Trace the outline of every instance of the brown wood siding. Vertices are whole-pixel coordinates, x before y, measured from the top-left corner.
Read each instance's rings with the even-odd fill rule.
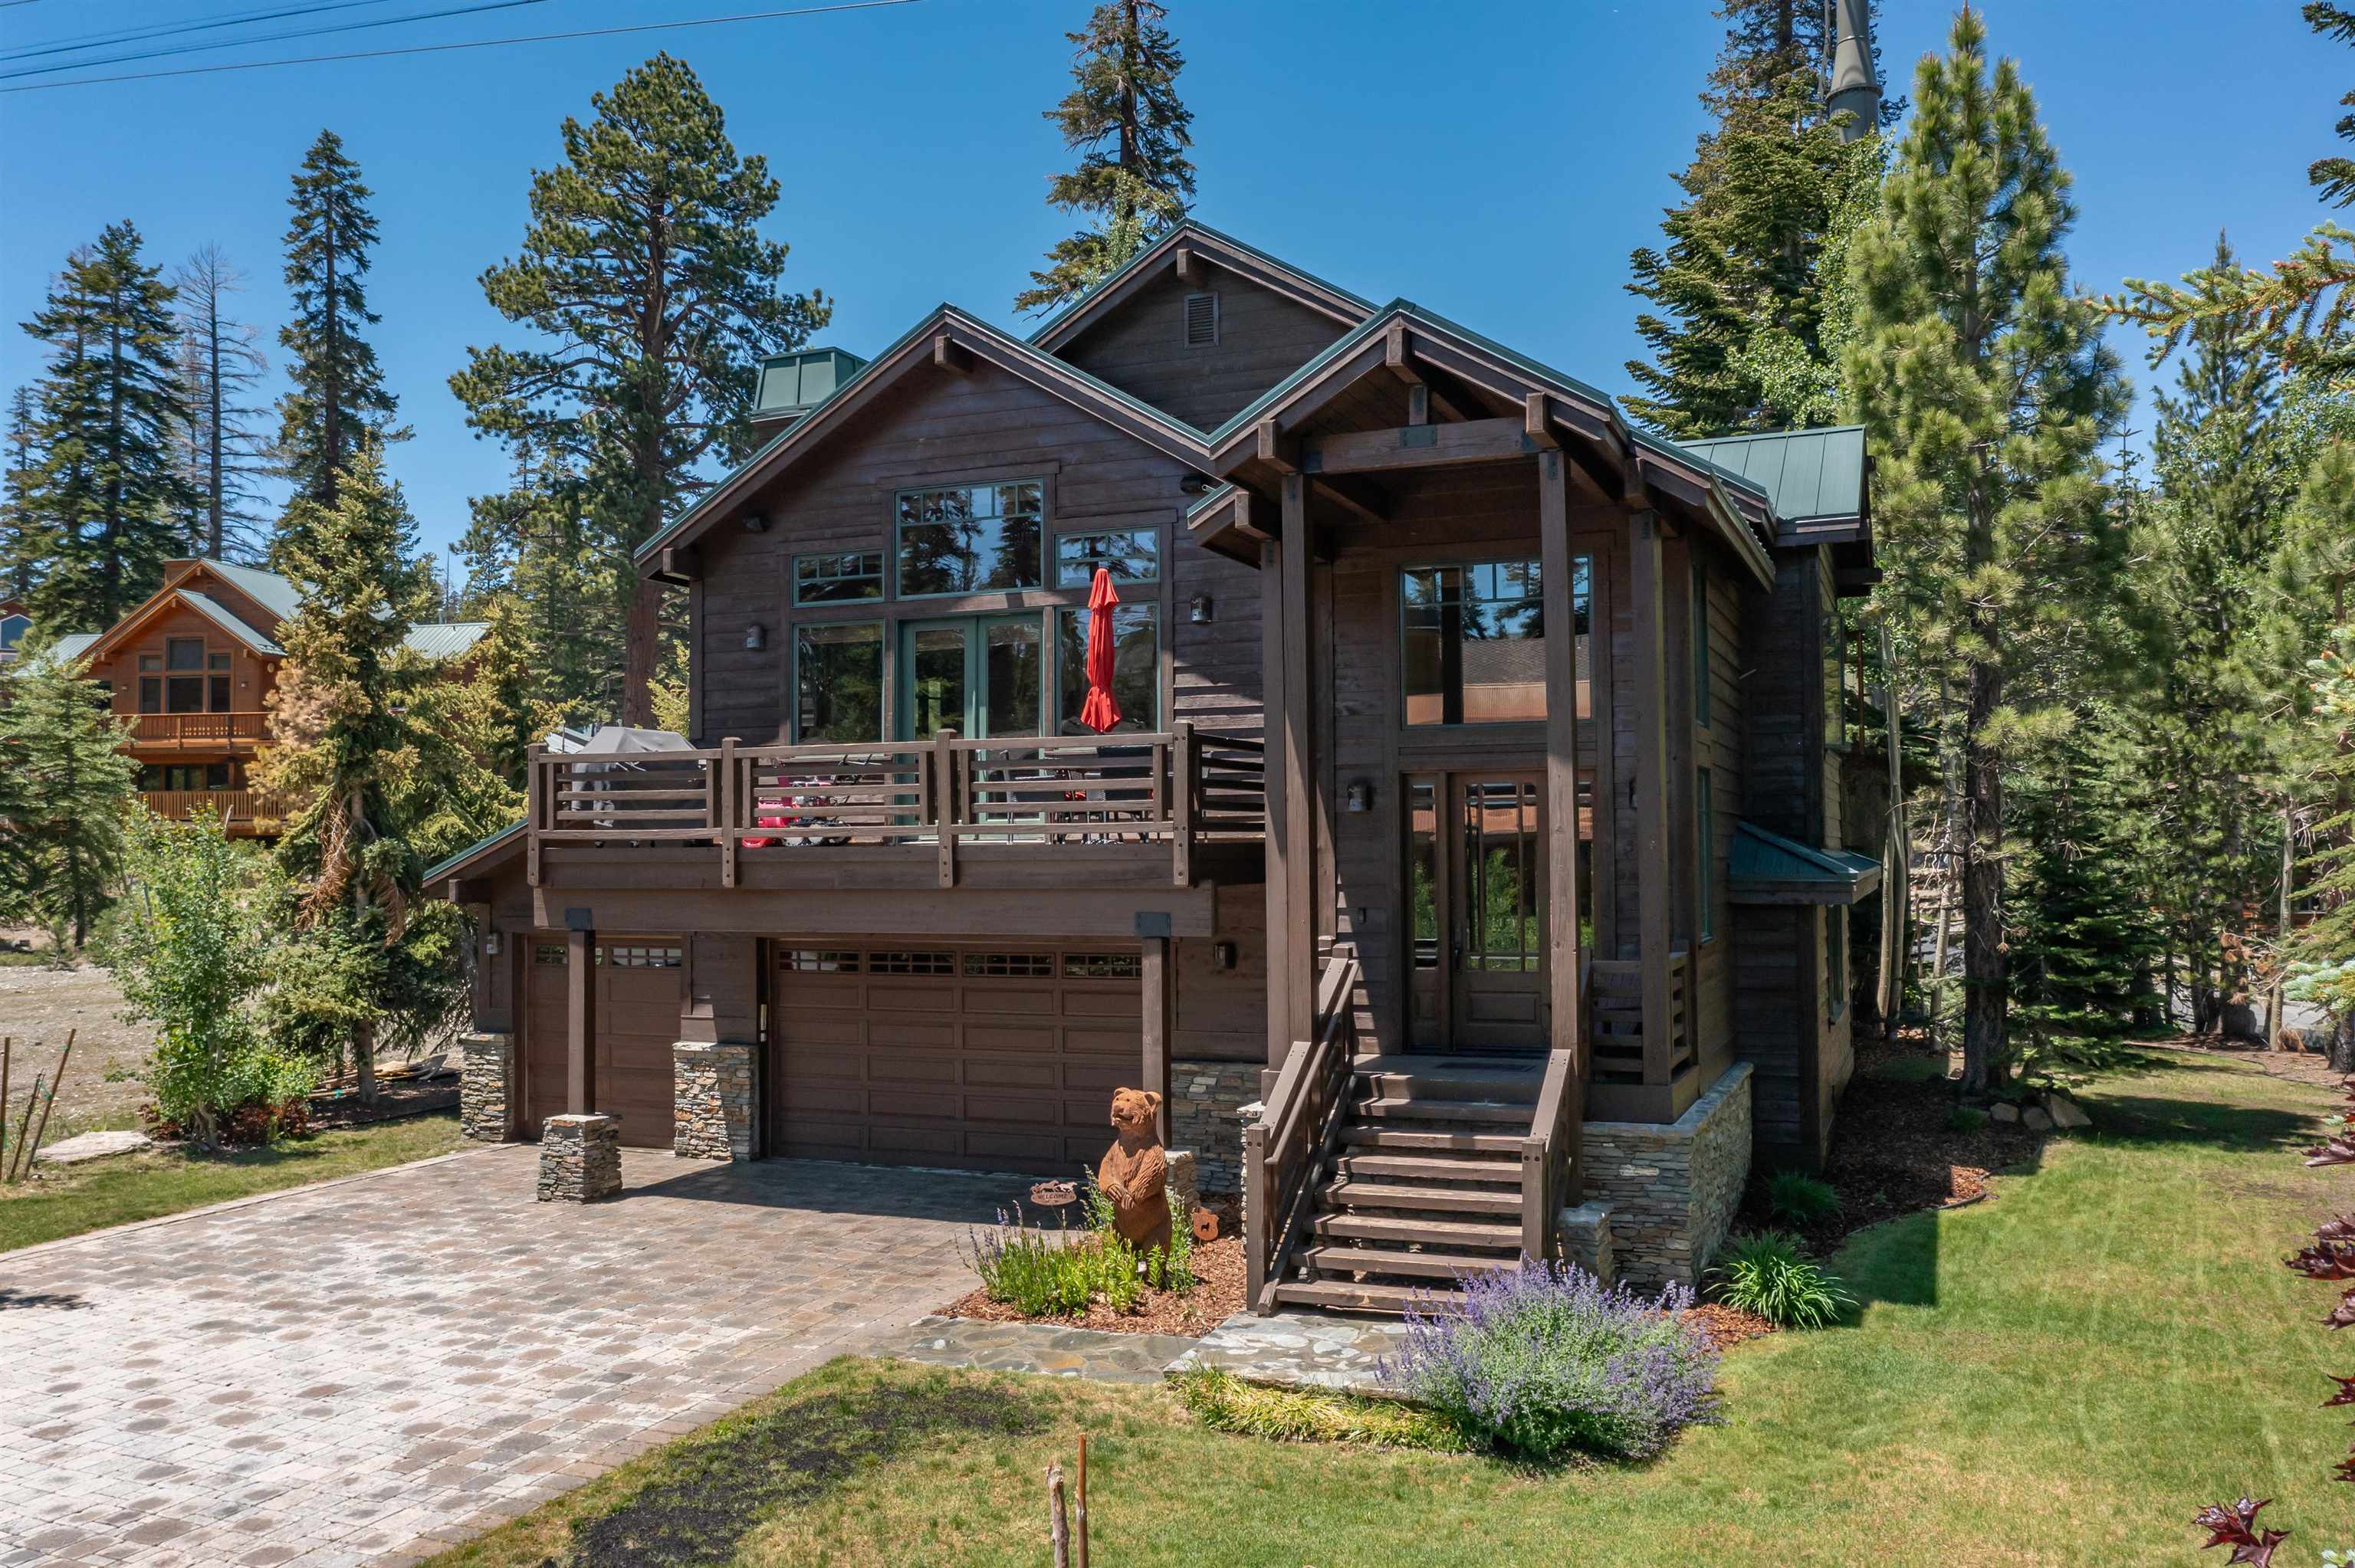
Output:
[[[1703,847],[1711,863],[1713,941],[1696,944],[1695,1018],[1702,1083],[1712,1083],[1735,1057],[1737,974],[1732,949],[1737,939],[1727,889],[1727,874],[1743,796],[1746,692],[1741,675],[1749,664],[1742,620],[1744,606],[1738,565],[1725,551],[1710,546],[1702,556],[1708,589],[1710,725],[1693,726],[1695,768],[1706,768],[1711,775],[1712,842]],[[1696,662],[1689,642],[1683,664],[1689,684]],[[1690,808],[1697,822],[1698,800]]]
[[[1135,975],[1095,979],[1075,972],[1071,960],[1085,952],[1136,959],[1135,943],[1057,948],[1011,941],[1003,948],[968,948],[904,938],[869,943],[815,938],[777,939],[772,1007],[773,1154],[891,1164],[1071,1176],[1094,1165],[1110,1141],[1107,1116],[1114,1089],[1136,1084],[1142,1063],[1141,986]],[[803,952],[828,954],[846,967],[832,970],[798,968]],[[1042,974],[975,973],[1007,967],[1045,969]],[[937,969],[943,959],[953,973],[893,973],[894,969]]]
[[[1213,728],[1255,731],[1259,726],[1256,573],[1208,552],[1184,535],[1183,465],[1021,380],[981,365],[966,375],[922,369],[748,503],[769,525],[757,535],[731,523],[705,535],[693,627],[698,743],[710,745],[728,736],[764,745],[790,738],[790,672],[794,624],[1007,612],[1085,604],[1085,588],[1035,590],[901,601],[890,594],[895,496],[903,487],[1032,478],[1045,482],[1050,534],[1089,524],[1161,529],[1165,583],[1125,588],[1128,599],[1157,599],[1162,605],[1165,718],[1188,717]],[[804,553],[853,550],[883,552],[888,595],[883,600],[799,609],[792,604],[792,557]],[[1192,626],[1187,608],[1196,594],[1209,596],[1210,624]],[[895,675],[886,673],[887,730],[894,725]],[[754,625],[763,629],[762,650],[743,646]]]
[[[1176,1018],[1170,1055],[1178,1060],[1265,1061],[1266,960],[1264,890],[1260,885],[1217,888],[1215,916],[1219,935],[1215,939],[1186,938],[1176,942]],[[1237,959],[1232,969],[1219,968],[1214,948],[1218,941],[1233,942]]]
[[[1212,266],[1187,283],[1168,270],[1097,322],[1062,350],[1059,356],[1135,397],[1205,431],[1215,429],[1337,339],[1343,324],[1277,292]],[[1185,297],[1204,291],[1218,295],[1220,323],[1216,344],[1188,347],[1185,332]]]
[[[628,1147],[669,1148],[675,1143],[673,1044],[679,1037],[684,953],[678,937],[601,937],[596,1019],[598,1110],[621,1118],[621,1141]],[[565,1109],[567,1000],[564,934],[541,932],[526,938],[526,1044],[522,1054],[525,1137],[535,1137],[547,1118]],[[649,954],[664,959],[677,953],[681,962],[649,965],[635,961]]]
[[[1753,1065],[1753,1137],[1763,1158],[1801,1162],[1806,1134],[1803,1106],[1811,1085],[1803,1087],[1803,1073],[1813,1066],[1813,1051],[1803,1052],[1803,1032],[1811,1033],[1809,989],[1802,983],[1810,959],[1804,938],[1806,923],[1821,919],[1819,912],[1811,907],[1743,906],[1736,911],[1739,928],[1732,965],[1741,999],[1740,1056]]]
[[[1772,594],[1750,593],[1750,669],[1744,714],[1748,760],[1742,815],[1764,829],[1809,844],[1821,843],[1826,775],[1819,613],[1823,597],[1820,551],[1809,549],[1776,553],[1777,581]]]

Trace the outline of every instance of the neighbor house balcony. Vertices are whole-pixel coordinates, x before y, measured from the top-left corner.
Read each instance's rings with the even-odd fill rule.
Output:
[[[267,738],[268,714],[258,712],[213,712],[174,714],[143,714],[133,716],[128,736],[130,746],[144,751],[183,749],[252,749]]]
[[[1182,723],[1171,731],[1079,737],[959,738],[880,746],[743,746],[627,756],[534,755],[526,826],[530,885],[731,890],[989,888],[1003,891],[1221,885],[1259,879],[1265,815],[1263,746],[1257,737],[1209,734]]]
[[[280,832],[283,810],[279,796],[264,791],[246,789],[144,791],[140,799],[152,814],[172,821],[188,821],[200,810],[208,809],[220,818],[229,836],[273,836]]]

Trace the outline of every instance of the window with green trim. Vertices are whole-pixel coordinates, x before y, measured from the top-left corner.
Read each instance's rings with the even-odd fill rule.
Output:
[[[1547,710],[1542,577],[1536,559],[1405,568],[1400,577],[1403,646],[1403,721],[1409,726],[1542,721]],[[1586,631],[1592,562],[1582,556],[1573,560],[1572,601],[1577,635]]]
[[[1111,733],[1149,732],[1158,729],[1158,605],[1151,603],[1122,604],[1112,610],[1114,644],[1114,694],[1123,716]],[[1088,690],[1086,662],[1089,611],[1083,609],[1064,609],[1054,611],[1057,630],[1058,734],[1079,736],[1093,733],[1080,722]]]
[[[1715,839],[1711,772],[1705,767],[1696,769],[1695,786],[1696,826],[1697,918],[1699,940],[1705,943],[1714,939],[1714,859]]]
[[[883,596],[881,551],[805,554],[794,557],[794,603],[805,605],[880,599]]]
[[[1060,534],[1054,538],[1058,587],[1087,589],[1098,567],[1107,569],[1114,582],[1151,582],[1159,580],[1159,529],[1149,527]]]
[[[796,629],[794,652],[795,732],[797,740],[805,744],[873,743],[881,740],[884,646],[882,624],[873,622],[804,624]]]
[[[901,599],[1037,588],[1043,586],[1044,508],[1042,482],[1023,481],[900,492],[897,501],[896,545],[898,593]]]
[[[1711,699],[1710,604],[1707,574],[1705,565],[1695,561],[1692,571],[1691,637],[1693,649],[1693,709],[1696,724],[1706,728],[1712,724]]]

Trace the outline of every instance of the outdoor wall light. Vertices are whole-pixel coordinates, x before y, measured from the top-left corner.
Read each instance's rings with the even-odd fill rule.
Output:
[[[503,949],[503,942],[501,933],[494,929],[485,933],[484,938],[484,952],[486,957],[495,958],[501,956]]]
[[[1219,940],[1212,943],[1212,955],[1215,967],[1221,970],[1231,970],[1236,968],[1238,954],[1237,944],[1231,940]]]
[[[1190,495],[1199,495],[1206,493],[1217,488],[1220,481],[1197,471],[1188,473],[1182,477],[1179,482],[1181,493]]]
[[[1200,625],[1211,624],[1214,620],[1214,601],[1212,596],[1206,594],[1199,594],[1190,599],[1189,620],[1192,624]]]
[[[748,532],[757,534],[764,532],[767,525],[767,520],[763,515],[757,514],[746,514],[743,518],[743,525]]]
[[[765,647],[765,627],[760,623],[753,623],[747,628],[742,645],[745,651],[756,652],[762,651]]]
[[[1348,786],[1346,795],[1346,810],[1353,814],[1360,814],[1369,811],[1372,806],[1373,786],[1369,780],[1359,779],[1352,782]]]

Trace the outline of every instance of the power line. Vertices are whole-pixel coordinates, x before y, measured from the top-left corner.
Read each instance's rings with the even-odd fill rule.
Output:
[[[369,29],[542,4],[547,0],[480,0],[476,3],[430,12],[293,30],[244,38],[179,45],[90,59],[59,63],[0,73],[0,79],[10,79],[143,60],[350,31]]]
[[[337,0],[334,3],[295,5],[275,10],[233,14],[182,23],[102,31],[48,41],[39,46],[0,52],[0,59],[23,59],[77,50],[135,42],[243,24],[386,4],[389,0]],[[29,4],[32,0],[5,0],[5,4]]]
[[[652,23],[504,38],[417,46],[263,61],[239,62],[155,71],[0,87],[0,96],[83,86],[117,83],[318,63],[328,63],[698,27],[911,5],[921,0],[846,0],[842,3],[664,23]],[[35,3],[31,0],[0,0],[0,6]]]

